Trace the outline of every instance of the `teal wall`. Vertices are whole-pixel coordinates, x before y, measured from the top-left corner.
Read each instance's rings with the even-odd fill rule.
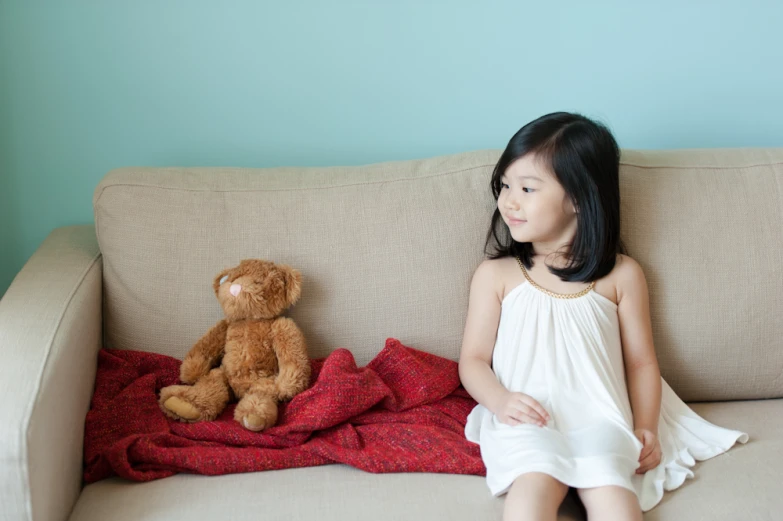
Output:
[[[354,164],[438,155],[483,148],[501,148],[524,122],[551,110],[576,110],[608,122],[623,148],[783,146],[783,2],[616,2],[336,1],[168,1],[112,2],[0,0],[0,295],[49,231],[58,226],[92,222],[91,196],[96,183],[111,168],[128,165],[216,165],[249,166]]]

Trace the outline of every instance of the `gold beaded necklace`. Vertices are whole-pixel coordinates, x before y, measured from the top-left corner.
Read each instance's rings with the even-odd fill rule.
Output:
[[[559,294],[542,287],[533,281],[521,260],[519,256],[515,256],[516,259],[526,279],[533,287],[546,294],[552,297],[562,299],[574,299],[585,295],[593,289],[595,285],[595,281],[593,281],[584,289],[576,293],[568,294]]]

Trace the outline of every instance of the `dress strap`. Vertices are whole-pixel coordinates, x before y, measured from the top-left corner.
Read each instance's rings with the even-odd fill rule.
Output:
[[[533,281],[519,256],[515,256],[516,259],[527,281],[536,289],[552,297],[562,299],[572,299],[584,296],[585,295],[592,291],[595,285],[595,281],[591,281],[588,287],[576,293],[564,294],[556,293],[542,287]]]

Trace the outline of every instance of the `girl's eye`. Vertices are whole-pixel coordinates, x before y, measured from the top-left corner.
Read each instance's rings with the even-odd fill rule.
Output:
[[[531,193],[535,191],[534,189],[526,187],[523,187],[522,190],[527,193]],[[500,184],[501,190],[505,188],[510,188],[508,184],[504,183],[501,182]]]

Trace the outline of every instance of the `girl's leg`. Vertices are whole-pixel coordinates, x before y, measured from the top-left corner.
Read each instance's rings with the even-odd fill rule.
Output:
[[[643,521],[642,512],[636,494],[628,489],[618,486],[603,486],[601,487],[578,489],[577,492],[586,509],[588,521],[612,520],[621,521]]]
[[[503,521],[556,521],[558,509],[565,498],[569,487],[552,477],[543,473],[532,472],[523,474],[514,481],[506,496],[503,517]]]

